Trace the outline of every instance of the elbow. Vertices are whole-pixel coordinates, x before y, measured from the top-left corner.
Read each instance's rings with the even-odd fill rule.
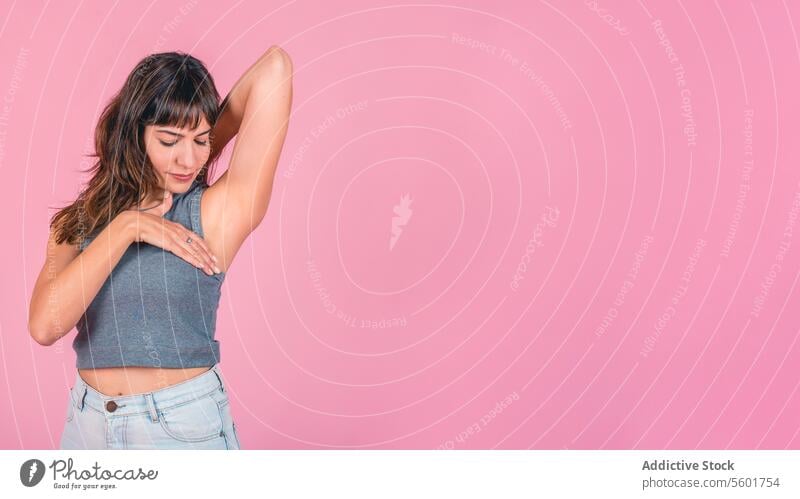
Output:
[[[48,346],[52,343],[48,343],[48,336],[46,328],[42,327],[39,317],[40,314],[35,311],[34,304],[35,300],[33,298],[30,306],[27,327],[30,336],[38,343],[44,346]]]
[[[32,314],[28,322],[28,330],[31,337],[39,344],[43,346],[51,346],[67,332],[61,332],[52,327],[47,327],[46,324],[50,321],[46,318],[43,319],[37,316]]]
[[[43,328],[38,325],[29,322],[28,327],[29,332],[32,338],[39,344],[43,346],[51,346],[55,342],[52,335],[48,332],[46,328]]]
[[[273,45],[264,53],[258,66],[258,80],[279,78],[281,80],[291,79],[293,68],[293,64],[290,56],[284,49],[277,45]]]
[[[290,77],[293,71],[293,63],[291,58],[288,53],[282,48],[276,45],[273,48],[273,63],[278,71],[287,77]]]

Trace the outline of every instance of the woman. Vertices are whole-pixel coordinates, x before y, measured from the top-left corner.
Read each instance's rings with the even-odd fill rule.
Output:
[[[46,262],[35,285],[30,304],[29,332],[38,343],[49,347],[76,326],[78,333],[73,342],[78,370],[70,395],[61,449],[98,448],[150,449],[155,448],[240,449],[229,406],[228,394],[219,367],[219,343],[214,339],[216,315],[224,275],[243,242],[265,216],[271,193],[273,178],[288,127],[292,96],[292,63],[286,51],[273,45],[241,76],[221,105],[213,80],[201,61],[187,54],[172,52],[149,55],[134,68],[122,88],[103,111],[95,133],[96,161],[91,179],[76,201],[60,210],[51,220]],[[217,181],[209,186],[210,169],[227,143],[237,134],[230,165]]]

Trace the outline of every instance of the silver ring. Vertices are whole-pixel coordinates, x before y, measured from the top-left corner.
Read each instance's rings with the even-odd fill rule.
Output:
[[[190,244],[192,243],[192,239],[191,236],[188,236],[186,240],[187,243]]]

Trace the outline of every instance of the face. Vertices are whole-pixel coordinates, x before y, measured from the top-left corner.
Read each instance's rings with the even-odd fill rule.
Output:
[[[145,127],[144,138],[147,153],[158,177],[161,187],[174,193],[186,192],[201,169],[205,165],[210,153],[210,145],[209,138],[210,126],[204,117],[197,128],[193,130],[186,128],[179,128],[171,126],[149,125]]]

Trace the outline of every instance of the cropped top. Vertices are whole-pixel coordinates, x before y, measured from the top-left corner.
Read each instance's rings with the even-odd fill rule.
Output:
[[[210,275],[174,254],[159,247],[142,242],[134,242],[129,246],[75,326],[78,332],[73,341],[73,349],[77,353],[77,369],[134,366],[180,368],[212,366],[220,361],[219,342],[214,339],[217,313],[224,273]],[[173,195],[172,207],[162,217],[184,226],[203,237],[200,210],[201,195],[207,186],[197,178],[186,192]],[[84,238],[79,247],[82,252],[93,240],[96,234]]]

